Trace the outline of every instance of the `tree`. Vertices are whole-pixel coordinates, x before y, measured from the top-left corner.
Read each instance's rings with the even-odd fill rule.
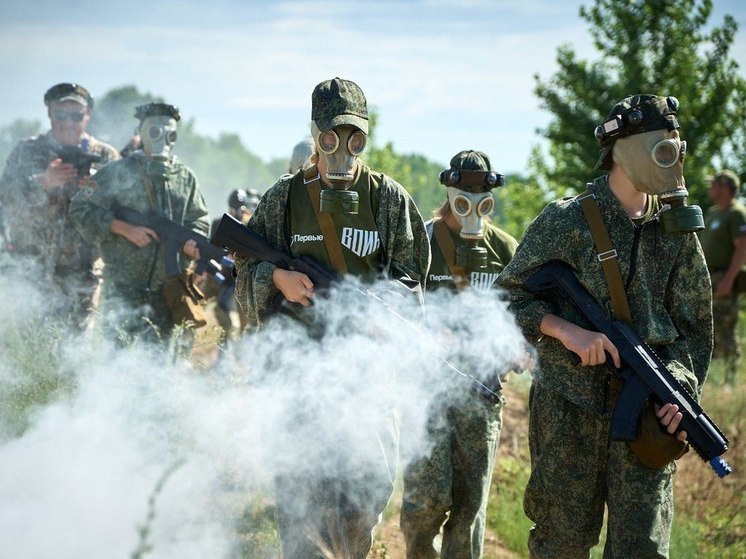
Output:
[[[711,0],[597,0],[592,8],[581,7],[580,16],[590,23],[590,33],[602,59],[592,62],[579,60],[569,45],[558,48],[557,61],[561,69],[546,82],[536,76],[535,93],[554,118],[546,129],[539,132],[549,140],[549,153],[554,165],[546,165],[541,154],[534,156],[532,163],[545,189],[563,194],[569,188],[579,191],[591,176],[590,169],[598,158],[599,148],[592,132],[618,100],[635,93],[650,93],[676,96],[680,102],[679,122],[682,128],[682,138],[689,143],[685,171],[691,203],[706,204],[707,177],[716,167],[731,166],[746,172],[746,80],[738,73],[738,64],[728,56],[738,27],[733,17],[727,14],[720,26],[707,27],[713,6]]]

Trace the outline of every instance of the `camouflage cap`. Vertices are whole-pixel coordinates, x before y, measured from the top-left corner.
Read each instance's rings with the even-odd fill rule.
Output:
[[[715,176],[711,177],[711,181],[728,186],[733,193],[739,192],[740,186],[740,179],[736,173],[730,170],[726,169],[718,172]]]
[[[442,185],[455,187],[473,193],[488,192],[495,187],[504,185],[504,175],[495,172],[487,155],[481,151],[469,150],[463,150],[454,156],[450,162],[450,168],[441,172],[439,178]]]
[[[172,105],[164,103],[148,103],[136,107],[135,112],[135,117],[141,121],[148,117],[160,115],[167,116],[179,122],[180,118],[179,109]]]
[[[612,162],[611,154],[615,141],[620,138],[661,129],[675,130],[680,127],[676,117],[679,107],[679,102],[677,98],[670,96],[660,96],[649,94],[636,94],[625,98],[614,106],[606,120],[595,128],[595,135],[601,147],[600,157],[594,169],[610,170]]]
[[[60,102],[69,100],[91,109],[93,108],[94,101],[92,96],[88,90],[79,84],[73,82],[69,83],[61,83],[53,86],[45,92],[44,99],[45,106],[49,106],[52,103]]]
[[[320,131],[324,132],[342,124],[349,124],[361,129],[367,136],[368,132],[368,115],[366,98],[360,87],[352,81],[345,80],[337,77],[331,80],[324,81],[316,86],[312,94],[312,102],[311,119]]]

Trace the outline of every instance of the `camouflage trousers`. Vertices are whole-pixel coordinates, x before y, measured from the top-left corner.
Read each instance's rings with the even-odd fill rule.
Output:
[[[429,559],[439,557],[433,542],[443,526],[443,536],[440,556],[444,559],[476,559],[482,557],[486,512],[490,486],[500,434],[503,404],[492,404],[472,395],[460,405],[450,405],[431,415],[428,424],[428,435],[434,445],[428,456],[417,459],[405,469],[400,525],[405,538],[408,559]]]
[[[740,295],[734,291],[726,297],[713,297],[713,315],[714,339],[713,358],[720,358],[726,361],[725,382],[735,382],[735,375],[740,363],[741,353],[739,341],[737,335],[737,326],[738,322]],[[713,286],[718,285],[714,282],[719,281],[716,274],[712,274]]]
[[[574,559],[590,557],[590,549],[598,543],[603,521],[605,505],[608,510],[607,532],[603,559],[628,558],[668,558],[671,523],[673,516],[673,462],[658,471],[642,465],[625,442],[609,440],[610,418],[579,407],[534,381],[530,395],[529,445],[531,456],[531,474],[524,497],[524,512],[534,523],[529,535],[528,544],[531,558]]]
[[[289,443],[297,436],[295,448],[307,448],[310,441],[324,449],[326,457],[321,472],[318,463],[308,472],[300,465],[289,472],[275,473],[274,480],[277,525],[279,533],[283,559],[310,559],[315,558],[366,559],[373,543],[372,531],[381,519],[382,513],[393,494],[398,444],[398,426],[390,416],[381,418],[379,426],[364,443],[355,442],[359,455],[352,457],[344,456],[349,450],[324,442],[324,435],[311,439],[304,435],[309,432],[308,424],[298,428],[298,432],[290,436]]]

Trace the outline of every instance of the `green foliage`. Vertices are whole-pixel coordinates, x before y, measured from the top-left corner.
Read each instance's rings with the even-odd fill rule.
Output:
[[[545,107],[555,118],[542,133],[549,141],[549,154],[554,166],[540,168],[541,177],[556,189],[558,185],[582,186],[590,177],[590,170],[597,160],[599,149],[592,132],[618,100],[635,93],[652,93],[677,96],[681,103],[679,120],[689,148],[685,170],[692,203],[707,204],[706,176],[717,167],[728,166],[743,170],[746,160],[746,80],[738,74],[738,65],[728,56],[738,27],[734,17],[727,15],[720,26],[710,26],[708,21],[712,12],[712,0],[634,0],[626,2],[611,0],[597,0],[591,8],[581,7],[580,14],[589,24],[589,31],[601,56],[597,62],[579,60],[570,45],[558,48],[557,59],[560,70],[545,82],[536,76],[536,93]]]

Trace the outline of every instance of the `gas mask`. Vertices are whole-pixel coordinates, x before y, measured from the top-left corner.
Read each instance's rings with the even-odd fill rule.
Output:
[[[685,205],[688,195],[683,174],[683,166],[686,153],[686,142],[680,140],[677,130],[659,129],[618,139],[614,144],[612,154],[614,162],[622,168],[637,190],[652,195],[657,195],[664,205],[658,216],[663,232],[667,234],[680,234],[694,232],[704,229],[704,223],[701,209],[697,206]]]
[[[154,115],[144,118],[140,125],[139,130],[143,146],[143,150],[148,160],[146,168],[148,174],[154,176],[166,176],[169,170],[172,159],[171,150],[177,138],[177,125],[175,119],[165,115]]]
[[[447,187],[447,194],[450,208],[454,216],[461,226],[460,233],[461,242],[456,248],[456,265],[461,266],[469,270],[476,270],[486,267],[487,259],[487,252],[485,248],[478,246],[478,242],[483,238],[483,228],[484,222],[494,208],[494,198],[491,189],[504,184],[504,176],[493,171],[475,171],[450,169],[441,172],[439,178],[441,183]]]
[[[319,158],[324,160],[326,171],[325,178],[331,183],[332,187],[321,191],[320,207],[321,212],[358,214],[359,208],[359,197],[357,192],[347,190],[354,180],[357,166],[357,158],[364,149],[367,143],[367,137],[365,133],[353,125],[340,125],[326,131],[321,132],[313,121],[312,123],[312,133],[318,153]]]

